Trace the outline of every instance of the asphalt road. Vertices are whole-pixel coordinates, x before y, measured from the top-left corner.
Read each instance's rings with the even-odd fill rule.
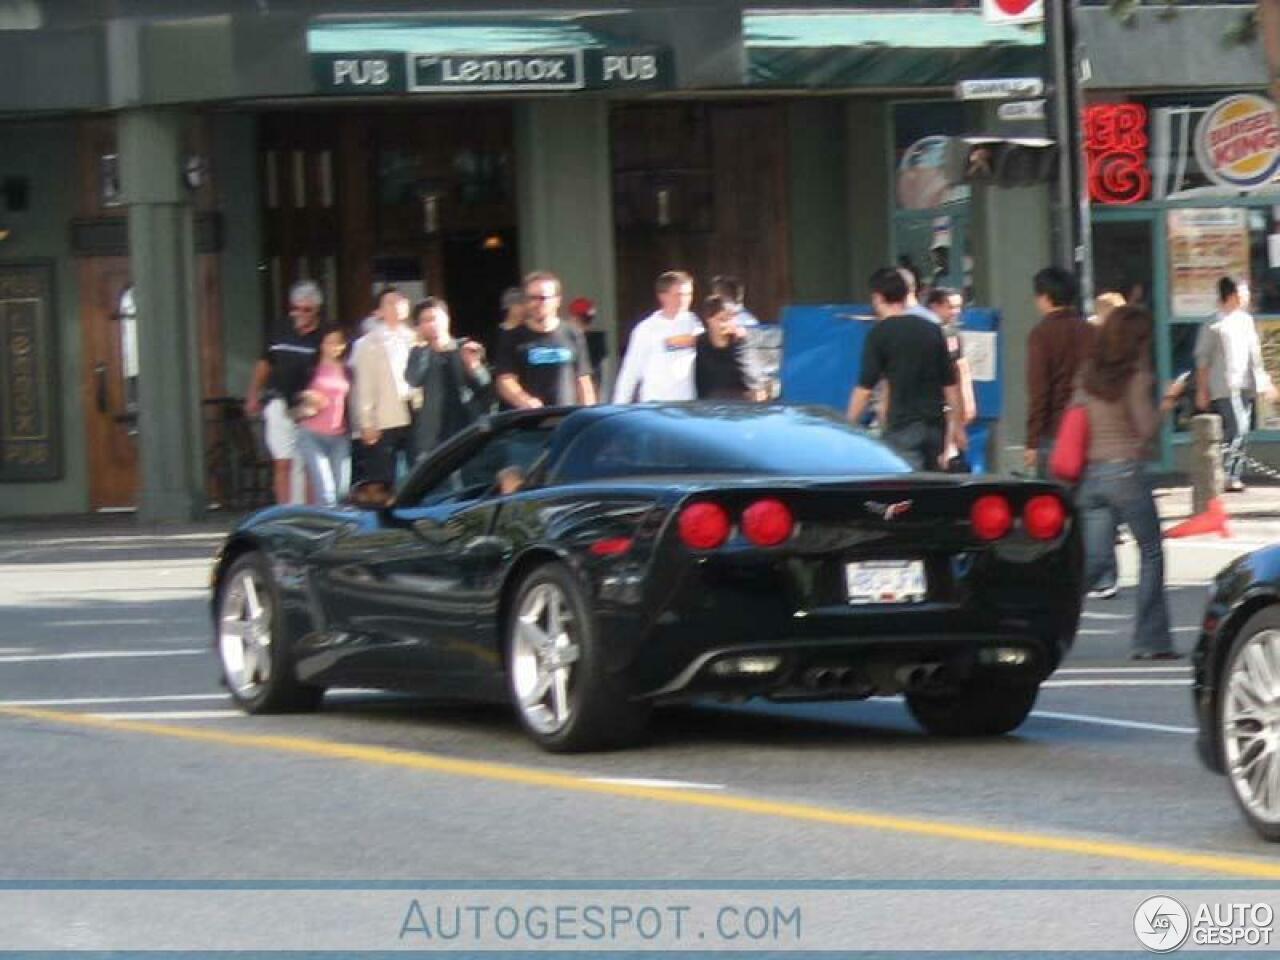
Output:
[[[1043,691],[1034,716],[1013,736],[985,742],[944,741],[922,735],[898,700],[807,706],[698,707],[661,712],[646,746],[620,753],[555,758],[530,745],[507,710],[456,706],[361,691],[338,692],[313,716],[249,718],[237,713],[219,687],[207,626],[207,577],[219,534],[211,528],[158,537],[110,527],[39,533],[28,525],[0,536],[0,794],[0,880],[110,879],[469,880],[1069,880],[1277,876],[1275,852],[1244,826],[1222,780],[1202,769],[1194,755],[1188,667],[1183,663],[1134,666],[1126,658],[1133,592],[1088,607],[1075,653]],[[1180,648],[1190,649],[1209,577],[1233,556],[1260,544],[1242,540],[1169,542],[1170,592]],[[1132,577],[1131,548],[1122,567]]]

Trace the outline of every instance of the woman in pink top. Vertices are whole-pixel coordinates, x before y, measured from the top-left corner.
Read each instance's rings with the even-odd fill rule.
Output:
[[[345,334],[340,328],[330,327],[324,331],[316,370],[295,411],[298,422],[298,447],[312,481],[312,488],[319,505],[334,507],[346,494],[350,483],[351,461],[351,445],[347,414],[347,400],[350,389],[349,375],[343,358],[347,347]]]

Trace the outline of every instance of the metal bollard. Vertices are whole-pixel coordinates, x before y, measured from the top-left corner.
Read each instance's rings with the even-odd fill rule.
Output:
[[[1225,478],[1221,454],[1222,420],[1217,414],[1198,414],[1191,419],[1192,449],[1189,467],[1193,501],[1193,516],[1207,511],[1210,501],[1222,495],[1225,488]]]

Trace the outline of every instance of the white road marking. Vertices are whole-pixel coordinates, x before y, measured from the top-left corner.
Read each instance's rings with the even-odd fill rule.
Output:
[[[593,782],[657,788],[710,790],[721,790],[725,789],[724,785],[662,779],[615,777],[588,777],[587,779]]]
[[[218,720],[238,718],[243,719],[248,715],[238,710],[195,710],[191,711],[168,711],[134,712],[130,711],[98,712],[86,714],[91,717],[106,719],[151,720],[155,721],[166,720]]]
[[[1110,674],[1114,673],[1135,674],[1158,673],[1181,673],[1189,675],[1192,669],[1188,666],[1162,666],[1140,667],[1119,666],[1115,667],[1095,667],[1061,668],[1054,672],[1054,676],[1084,674]]]
[[[195,649],[99,651],[80,651],[52,654],[40,654],[5,656],[0,656],[0,664],[59,661],[95,660],[209,655],[211,651],[205,647]]]
[[[1032,712],[1031,717],[1087,724],[1158,732],[1182,734],[1196,734],[1197,728],[1139,721],[1122,720],[1114,718],[1037,710]]]
[[[103,627],[126,626],[143,626],[160,624],[165,621],[157,618],[147,619],[121,619],[117,620],[107,619],[75,620],[64,620],[46,621],[40,626],[51,627]]]
[[[36,648],[28,647],[0,647],[0,654],[14,654],[30,652]]]
[[[1191,686],[1191,677],[1176,679],[1149,678],[1141,679],[1112,679],[1047,681],[1041,684],[1041,688],[1088,687],[1181,687],[1185,688]]]
[[[187,694],[122,697],[93,697],[50,699],[6,700],[0,701],[0,707],[88,706],[103,705],[119,705],[141,703],[190,702],[203,701],[226,701],[230,695],[223,693],[211,693],[209,694]]]
[[[1125,621],[1131,619],[1129,615],[1107,613],[1088,611],[1083,611],[1082,617],[1090,619],[1106,620]]]

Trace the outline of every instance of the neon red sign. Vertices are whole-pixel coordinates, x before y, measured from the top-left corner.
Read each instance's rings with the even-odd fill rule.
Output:
[[[1084,136],[1088,167],[1088,185],[1090,200],[1102,204],[1125,205],[1145,201],[1150,194],[1151,178],[1148,168],[1147,110],[1138,103],[1093,105],[1084,110]]]

